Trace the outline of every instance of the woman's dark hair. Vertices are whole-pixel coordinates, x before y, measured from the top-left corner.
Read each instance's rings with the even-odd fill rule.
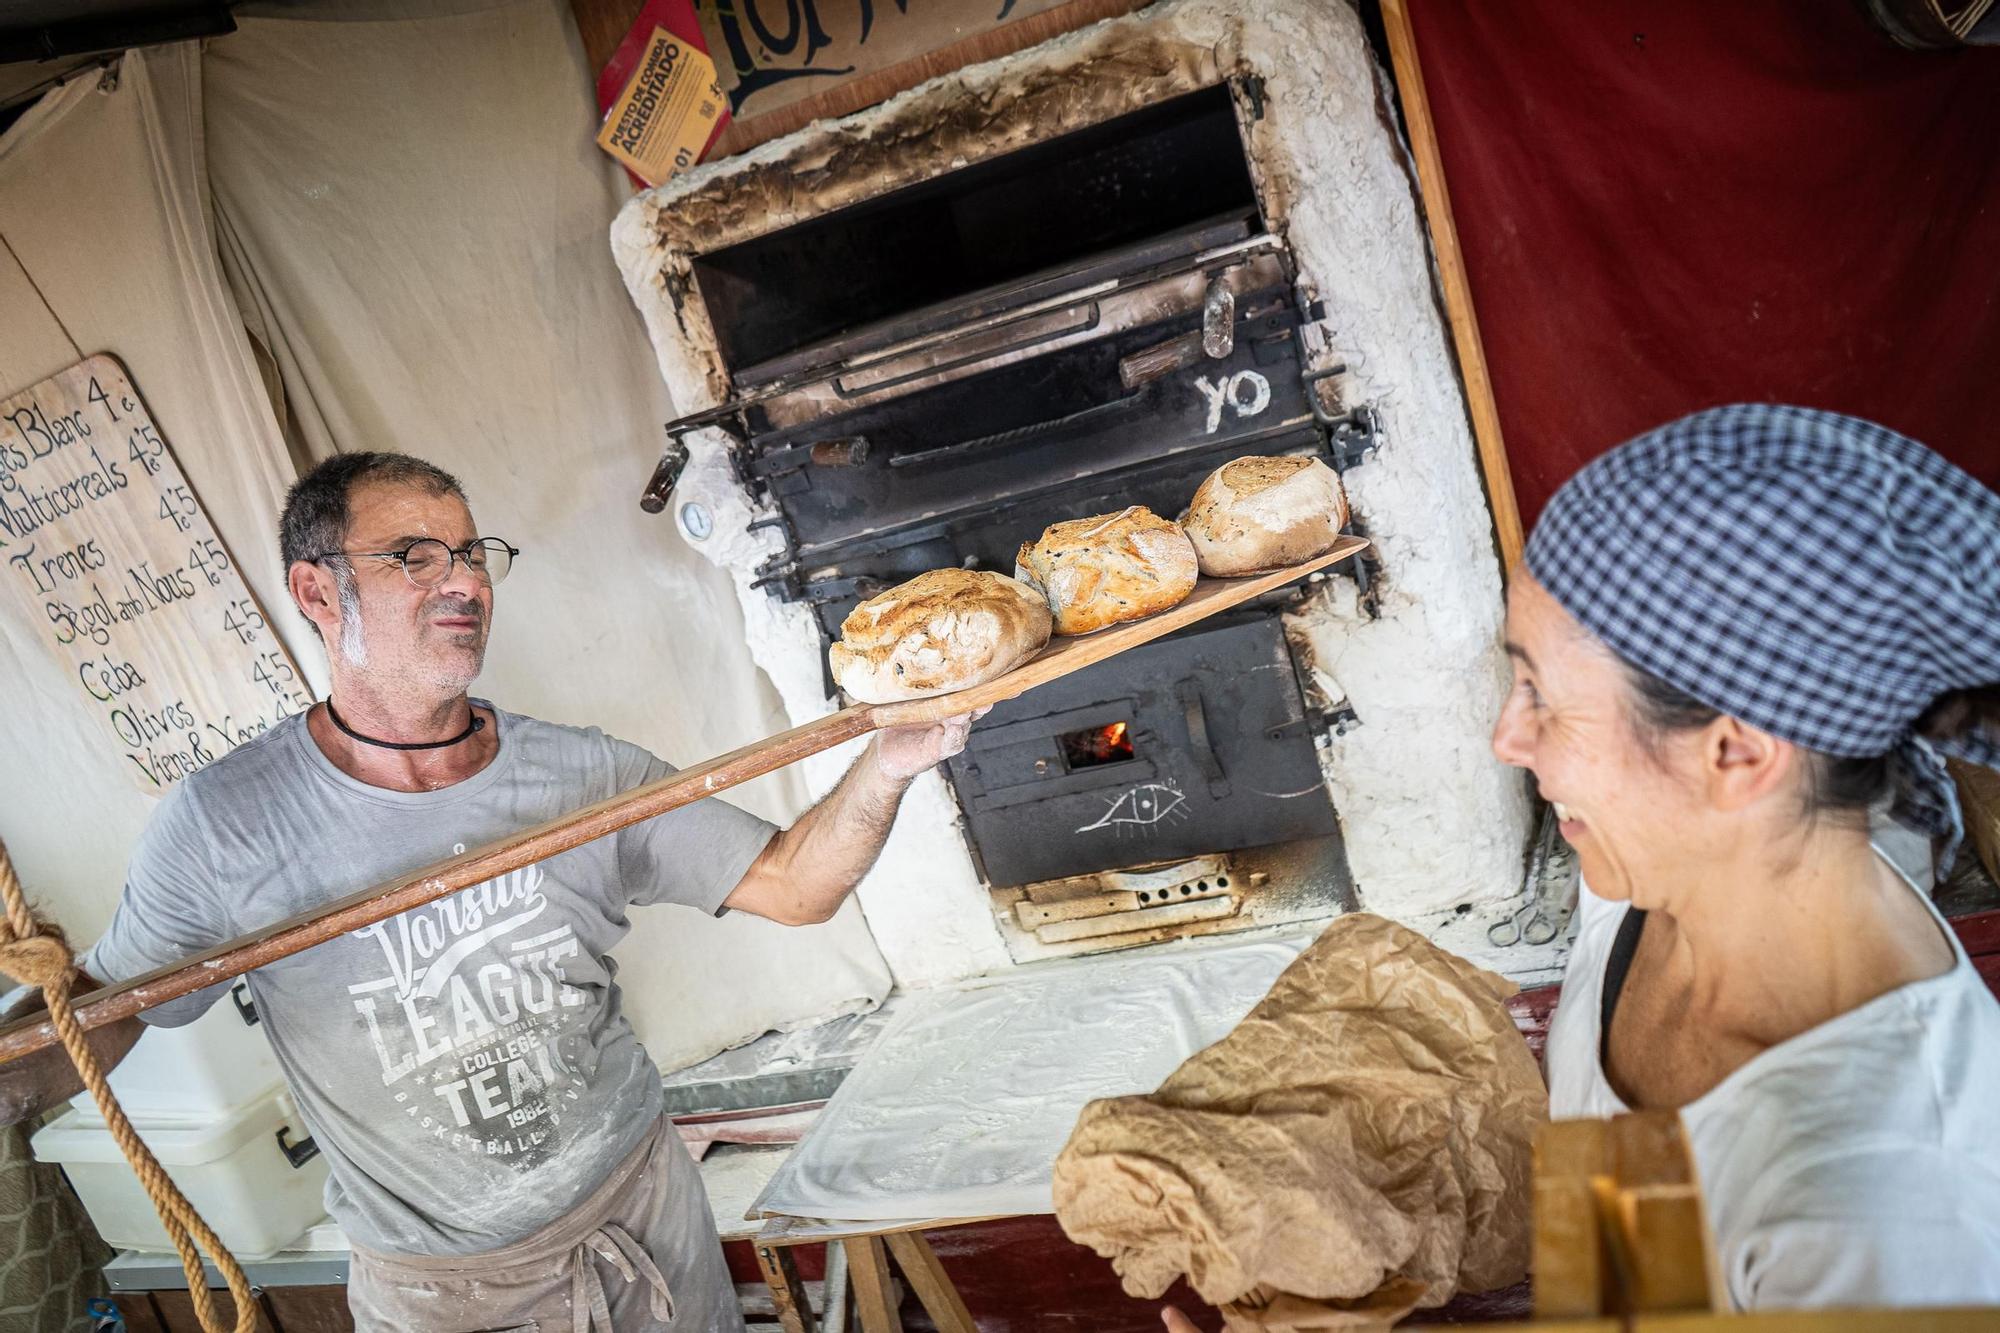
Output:
[[[1895,760],[1889,754],[1863,757],[1838,756],[1807,749],[1802,814],[1808,819],[1823,819],[1865,827],[1870,809],[1889,795],[1893,789]],[[1638,704],[1637,724],[1640,738],[1651,749],[1668,734],[1704,727],[1722,714],[1680,689],[1627,663],[1625,668]]]
[[[1918,720],[1915,730],[1926,739],[1943,740],[1979,734],[2000,738],[2000,682],[1966,689],[1949,691],[1939,696]]]
[[[1807,749],[1804,816],[1864,824],[1869,810],[1893,791],[1897,762],[1892,754],[1849,758]],[[1623,662],[1638,705],[1637,723],[1641,740],[1651,748],[1665,735],[1706,726],[1722,714],[1667,682]],[[1946,740],[1978,732],[2000,737],[2000,683],[1943,692],[1917,720],[1912,730],[1928,740]]]

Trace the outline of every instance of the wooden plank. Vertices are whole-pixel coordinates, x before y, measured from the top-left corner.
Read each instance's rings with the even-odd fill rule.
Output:
[[[711,161],[733,155],[792,132],[818,119],[836,119],[876,104],[927,81],[966,66],[1000,58],[1096,22],[1140,9],[1151,0],[1073,0],[1067,4],[1005,24],[842,83],[772,110],[730,123],[704,160]],[[718,65],[726,63],[727,56],[719,56]]]
[[[168,1326],[149,1292],[139,1291],[113,1292],[109,1298],[117,1309],[126,1327],[127,1333],[168,1333]]]
[[[1081,917],[1047,923],[1033,928],[1037,939],[1047,944],[1068,943],[1117,935],[1140,930],[1176,927],[1234,916],[1238,906],[1233,897],[1209,895],[1128,912]]]
[[[1605,1305],[1605,1256],[1599,1233],[1597,1198],[1590,1180],[1580,1177],[1543,1178],[1538,1174],[1533,1187],[1533,1232],[1531,1270],[1533,1274],[1533,1311],[1538,1320],[1588,1318],[1602,1313]]]
[[[816,1326],[813,1312],[798,1273],[795,1258],[790,1249],[759,1244],[755,1248],[758,1265],[771,1292],[778,1320],[786,1333],[814,1333]]]
[[[1158,614],[1084,635],[1058,637],[1034,659],[992,682],[933,698],[878,706],[872,709],[876,725],[887,726],[931,722],[1017,697],[1030,689],[1187,626],[1350,558],[1370,545],[1365,539],[1343,536],[1331,551],[1313,560],[1260,575],[1226,579],[1201,579],[1192,593],[1179,604]]]
[[[570,7],[583,47],[586,64],[593,83],[615,53],[643,8],[644,0],[570,0]]]
[[[1330,552],[1312,561],[1251,577],[1201,580],[1187,599],[1159,614],[1082,636],[1057,638],[1031,661],[992,682],[932,698],[885,705],[855,705],[647,784],[217,945],[201,954],[78,998],[75,1015],[88,1031],[238,975],[712,795],[883,727],[932,723],[1003,701],[1343,561],[1369,545],[1361,538],[1343,537]],[[0,1030],[0,1064],[55,1043],[53,1025],[45,1018],[28,1018]]]
[[[885,1238],[888,1247],[939,1333],[977,1333],[977,1329],[961,1296],[930,1245],[920,1231],[892,1233]]]
[[[1730,1309],[1690,1149],[1680,1117],[1675,1112],[1649,1111],[1616,1116],[1607,1123],[1606,1140],[1612,1158],[1615,1186],[1609,1220],[1614,1228],[1613,1243],[1625,1279],[1627,1308],[1634,1312],[1723,1311]]]
[[[1101,916],[1110,913],[1137,912],[1139,908],[1138,892],[1131,890],[1115,890],[1043,904],[1025,898],[1013,904],[1013,911],[1022,929],[1032,930],[1046,925]]]
[[[307,1286],[276,1286],[263,1289],[263,1298],[280,1333],[354,1333],[355,1326],[344,1286],[328,1284]]]
[[[865,707],[849,708],[573,812],[225,942],[191,958],[78,998],[75,1013],[85,1029],[94,1029],[504,874],[765,774],[869,731],[874,726]],[[0,1029],[0,1064],[55,1043],[53,1025],[45,1018],[30,1018]]]
[[[1990,1307],[1976,1308],[1914,1308],[1887,1310],[1796,1311],[1682,1315],[1641,1315],[1630,1321],[1630,1333],[1991,1333],[2000,1323],[2000,1314]]]
[[[1381,0],[1381,11],[1423,198],[1425,216],[1437,262],[1502,563],[1503,579],[1510,573],[1524,548],[1524,534],[1460,243],[1453,218],[1443,166],[1405,0]]]
[[[859,1236],[841,1242],[848,1259],[851,1286],[855,1299],[861,1333],[902,1333],[897,1297],[890,1273],[883,1240],[875,1236]]]
[[[192,1296],[187,1289],[161,1289],[151,1293],[164,1327],[172,1333],[205,1333],[196,1313]],[[234,1308],[227,1290],[216,1289],[211,1293],[217,1314],[225,1321],[233,1321]],[[280,1333],[268,1306],[259,1303],[256,1324],[257,1333]]]
[[[1714,1246],[1709,1238],[1700,1191],[1692,1185],[1623,1189],[1618,1194],[1623,1233],[1628,1237],[1631,1277],[1629,1296],[1633,1311],[1661,1312],[1729,1310],[1727,1298],[1712,1279]]]
[[[904,1231],[929,1231],[969,1226],[1003,1219],[996,1216],[973,1218],[913,1219],[893,1221],[854,1221],[824,1220],[784,1216],[774,1216],[767,1219],[756,1238],[758,1244],[776,1247],[817,1244],[868,1236],[882,1237]]]

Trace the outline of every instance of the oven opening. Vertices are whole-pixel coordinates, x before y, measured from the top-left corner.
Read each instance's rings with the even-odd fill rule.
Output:
[[[1128,721],[1119,721],[1104,726],[1087,728],[1061,734],[1057,738],[1063,760],[1067,769],[1072,772],[1092,767],[1121,763],[1135,759],[1135,750]]]
[[[1218,85],[1156,104],[695,258],[692,270],[726,364],[747,383],[764,380],[763,364],[863,326],[1070,266],[1095,256],[1225,218],[1250,223],[1261,215],[1229,88]]]

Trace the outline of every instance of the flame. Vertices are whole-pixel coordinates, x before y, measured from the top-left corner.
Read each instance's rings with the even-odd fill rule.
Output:
[[[1129,734],[1129,724],[1124,720],[1097,729],[1088,735],[1087,749],[1094,762],[1102,763],[1113,762],[1134,757],[1134,746]]]
[[[1135,748],[1128,721],[1121,720],[1107,725],[1072,732],[1058,738],[1067,767],[1071,772],[1077,769],[1129,760],[1135,756]]]

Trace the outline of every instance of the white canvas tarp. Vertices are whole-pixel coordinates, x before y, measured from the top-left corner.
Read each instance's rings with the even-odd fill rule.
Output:
[[[45,95],[0,140],[0,396],[23,389],[90,354],[105,350],[122,359],[252,591],[316,690],[324,691],[323,662],[303,621],[289,614],[274,538],[276,516],[293,474],[233,301],[220,275],[209,239],[197,52],[183,45],[128,58],[106,75],[90,72]],[[154,805],[128,778],[80,690],[45,644],[50,625],[27,618],[16,598],[0,602],[0,831],[30,892],[79,942],[91,940],[109,919],[121,886],[126,855]]]
[[[494,639],[478,692],[515,711],[602,728],[685,763],[734,747],[784,724],[771,689],[749,657],[729,582],[636,503],[672,413],[604,237],[626,187],[594,145],[590,78],[565,4],[532,0],[502,5],[289,6],[210,43],[127,56],[108,90],[94,74],[50,94],[0,141],[0,229],[20,263],[0,249],[0,391],[21,388],[91,351],[124,358],[217,526],[318,694],[326,684],[319,647],[289,605],[274,547],[275,519],[296,467],[343,450],[390,449],[423,455],[462,476],[483,531],[509,538],[525,552],[497,600]],[[655,1058],[671,1069],[762,1033],[873,1005],[890,978],[856,908],[824,926],[794,931],[745,917],[712,922],[683,911],[639,912],[620,954],[627,1010]],[[0,826],[27,881],[79,941],[92,938],[115,905],[124,860],[152,805],[118,774],[75,690],[17,614],[0,615]],[[797,813],[801,788],[786,776],[731,795],[781,823]],[[289,444],[260,382],[245,323],[270,351],[283,385]]]

